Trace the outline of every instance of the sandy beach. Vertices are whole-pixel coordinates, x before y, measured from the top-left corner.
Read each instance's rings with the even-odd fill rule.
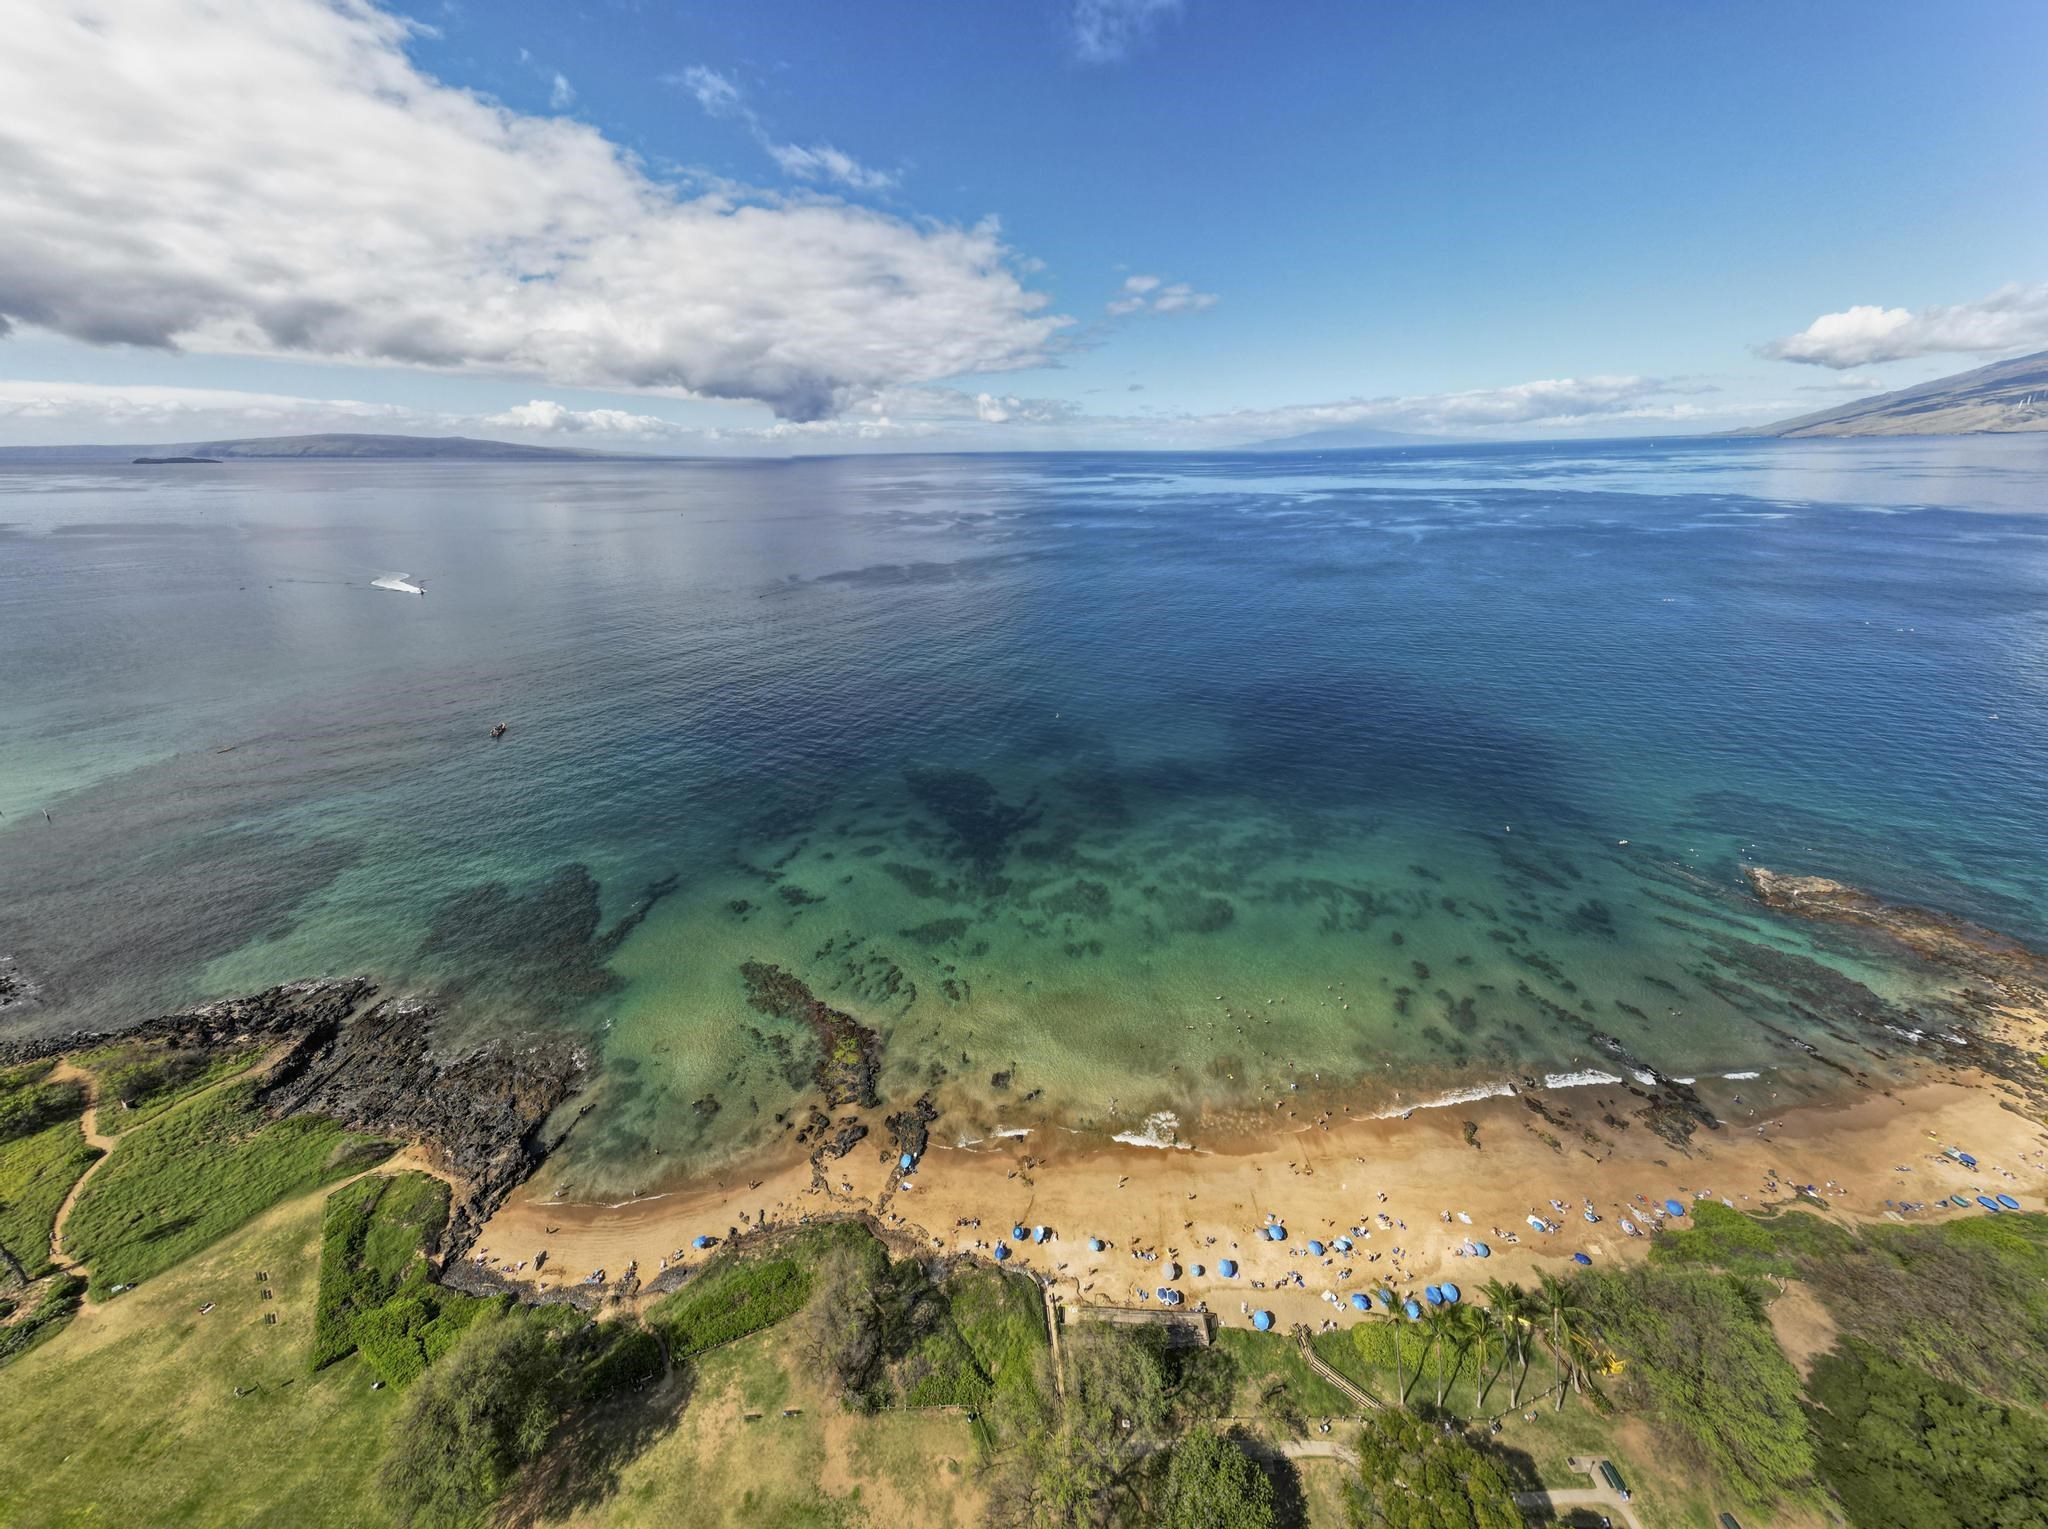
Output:
[[[991,1258],[999,1241],[1010,1249],[1008,1265],[1056,1282],[1067,1300],[1145,1305],[1168,1283],[1227,1325],[1250,1325],[1250,1310],[1269,1308],[1283,1324],[1355,1320],[1348,1294],[1389,1288],[1402,1298],[1447,1278],[1469,1292],[1489,1278],[1526,1281],[1583,1253],[1596,1265],[1644,1257],[1671,1198],[1687,1206],[1705,1196],[1748,1211],[1805,1200],[1847,1220],[1919,1219],[1987,1213],[1933,1204],[1953,1194],[2006,1193],[2037,1210],[2048,1187],[2048,1129],[2004,1103],[2002,1084],[1987,1076],[1773,1108],[1768,1080],[1736,1086],[1712,1102],[1727,1122],[1678,1150],[1639,1125],[1613,1129],[1632,1100],[1621,1087],[1549,1092],[1541,1102],[1586,1128],[1566,1140],[1521,1097],[1494,1098],[1400,1118],[1316,1123],[1222,1150],[1103,1144],[1050,1129],[967,1145],[933,1145],[912,1175],[897,1174],[870,1143],[827,1168],[829,1188],[814,1188],[810,1162],[802,1158],[612,1206],[549,1200],[545,1170],[492,1217],[473,1253],[514,1278],[557,1287],[603,1269],[609,1284],[634,1266],[643,1283],[709,1256],[690,1243],[828,1215],[870,1213],[901,1247]],[[1012,1235],[1016,1226],[1049,1228],[1045,1243]],[[1974,1171],[1944,1153],[1951,1146],[1975,1155]],[[543,1249],[548,1258],[538,1278],[530,1260]],[[1287,1229],[1283,1242],[1264,1234],[1276,1222]],[[1234,1279],[1218,1273],[1224,1259],[1238,1264]]]

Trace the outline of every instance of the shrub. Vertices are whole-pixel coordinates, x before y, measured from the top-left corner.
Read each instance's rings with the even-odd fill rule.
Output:
[[[1156,1522],[1163,1529],[1268,1529],[1277,1523],[1274,1489],[1270,1480],[1237,1444],[1206,1429],[1199,1429],[1173,1446]]]
[[[86,1282],[68,1273],[60,1273],[50,1280],[29,1313],[0,1328],[0,1365],[20,1355],[68,1321],[78,1308],[86,1288]]]
[[[429,1175],[413,1173],[395,1176],[366,1176],[330,1195],[324,1214],[319,1288],[311,1366],[315,1371],[347,1355],[359,1346],[355,1327],[365,1315],[393,1298],[404,1275],[445,1223],[448,1200],[447,1187]]]

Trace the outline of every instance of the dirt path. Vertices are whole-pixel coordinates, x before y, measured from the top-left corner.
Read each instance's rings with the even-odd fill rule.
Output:
[[[117,1144],[117,1139],[101,1133],[98,1128],[99,1101],[96,1080],[91,1075],[66,1060],[51,1070],[50,1081],[77,1081],[85,1088],[88,1100],[79,1120],[86,1142],[100,1153],[73,1184],[59,1207],[53,1222],[50,1255],[55,1264],[72,1272],[81,1272],[65,1252],[63,1234],[69,1218],[88,1182],[111,1155]]]

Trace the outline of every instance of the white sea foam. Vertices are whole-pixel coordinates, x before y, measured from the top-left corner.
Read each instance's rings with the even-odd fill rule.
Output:
[[[1401,1117],[1414,1110],[1443,1108],[1490,1098],[1514,1095],[1516,1091],[1511,1083],[1504,1080],[1474,1085],[1465,1089],[1455,1090],[1434,1098],[1405,1105],[1398,1105],[1378,1112],[1373,1118],[1388,1119]]]
[[[1754,1080],[1760,1077],[1760,1072],[1753,1071],[1740,1071],[1728,1072],[1721,1075],[1725,1080],[1736,1081]]]
[[[425,591],[419,584],[411,581],[409,575],[402,573],[391,573],[379,576],[371,581],[371,587],[396,592],[419,595],[424,595]]]
[[[1545,1088],[1551,1089],[1618,1084],[1623,1081],[1619,1076],[1595,1069],[1572,1072],[1547,1074],[1544,1080]]]
[[[1169,1111],[1159,1111],[1147,1117],[1142,1131],[1116,1133],[1112,1139],[1117,1143],[1150,1148],[1188,1150],[1191,1144],[1176,1140],[1180,1123],[1177,1116]]]

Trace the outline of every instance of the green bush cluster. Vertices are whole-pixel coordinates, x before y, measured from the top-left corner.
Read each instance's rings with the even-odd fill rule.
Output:
[[[445,1224],[448,1202],[447,1187],[427,1174],[411,1173],[393,1176],[369,1175],[339,1189],[327,1199],[324,1215],[318,1298],[311,1366],[316,1371],[357,1349],[357,1322],[395,1296],[402,1279]]]
[[[792,1257],[777,1257],[758,1260],[735,1260],[712,1267],[649,1311],[649,1320],[665,1332],[672,1352],[678,1359],[697,1355],[787,1319],[805,1306],[811,1291],[810,1271]]]
[[[457,1344],[469,1327],[492,1311],[510,1306],[510,1297],[474,1297],[434,1284],[423,1262],[408,1271],[397,1292],[380,1304],[356,1315],[352,1324],[355,1345],[367,1365],[385,1382],[402,1390]]]
[[[0,1075],[0,1143],[5,1143],[43,1130],[53,1123],[76,1120],[84,1110],[85,1098],[83,1087],[74,1081],[44,1082],[32,1067],[8,1069],[8,1075]]]
[[[1442,1529],[1452,1525],[1480,1529],[1521,1529],[1523,1517],[1515,1502],[1512,1486],[1499,1464],[1458,1431],[1437,1428],[1404,1411],[1390,1410],[1373,1414],[1364,1425],[1358,1443],[1360,1477],[1350,1490],[1348,1506],[1351,1523],[1376,1529]]]

